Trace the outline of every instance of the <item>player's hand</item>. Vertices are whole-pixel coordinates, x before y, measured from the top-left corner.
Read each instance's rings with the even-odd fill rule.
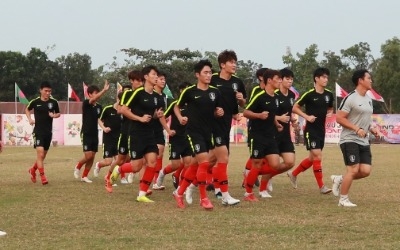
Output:
[[[315,122],[315,121],[317,117],[316,117],[312,115],[311,116],[307,116],[306,119],[307,121],[311,123]]]
[[[186,125],[188,121],[188,119],[185,115],[185,117],[183,117],[180,119],[179,120],[180,124],[182,125]]]
[[[29,123],[30,125],[34,125],[35,124],[35,120],[31,119],[30,118]]]
[[[290,115],[289,117],[288,112],[286,112],[286,113],[278,117],[281,119],[278,119],[282,122],[287,123],[290,121]]]
[[[220,107],[216,107],[215,112],[214,111],[215,116],[220,117],[222,117],[224,114],[224,110]]]
[[[333,111],[328,111],[326,117],[330,118],[331,116],[332,118],[333,112]]]
[[[268,111],[264,111],[260,113],[258,113],[258,118],[262,120],[264,120],[268,118],[269,111],[268,113]]]
[[[242,115],[238,113],[238,114],[233,115],[233,119],[239,121],[241,120],[242,116]]]
[[[161,118],[164,114],[162,108],[161,108],[157,110],[156,109],[155,115],[157,118]]]
[[[371,127],[370,132],[378,139],[382,139],[383,136],[376,127],[372,128]]]
[[[110,86],[108,80],[105,80],[105,84],[104,85],[103,90],[107,91],[108,90]]]
[[[236,91],[236,98],[239,102],[240,101],[244,100],[243,95],[243,93],[239,92]]]
[[[365,129],[360,128],[359,129],[358,128],[356,132],[357,136],[358,136],[362,138],[365,138],[367,136],[367,132],[365,131],[363,130]]]
[[[143,123],[147,123],[151,121],[152,117],[151,115],[146,114],[141,117],[141,122]]]
[[[278,132],[279,132],[283,131],[283,127],[282,124],[278,124],[276,125]]]
[[[107,127],[106,126],[104,130],[102,130],[106,133],[109,133],[111,130],[111,128]]]
[[[169,130],[168,133],[169,136],[172,137],[176,134],[176,131],[174,130]]]

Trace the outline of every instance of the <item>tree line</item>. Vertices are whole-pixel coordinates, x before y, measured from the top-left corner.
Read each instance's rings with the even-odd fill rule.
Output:
[[[26,55],[13,51],[0,51],[0,101],[5,102],[15,101],[14,85],[15,81],[29,100],[37,96],[39,83],[45,80],[53,83],[53,95],[55,99],[67,101],[67,84],[69,83],[81,99],[83,99],[83,92],[82,83],[95,84],[101,87],[106,79],[113,83],[128,84],[127,73],[134,69],[140,69],[145,65],[154,64],[167,75],[167,83],[174,96],[178,95],[178,86],[182,81],[195,82],[192,65],[201,58],[207,58],[212,62],[214,70],[218,71],[217,52],[207,51],[203,53],[197,50],[192,51],[187,48],[179,50],[171,50],[167,52],[152,49],[148,50],[142,50],[135,48],[120,49],[128,58],[122,64],[117,62],[116,57],[112,62],[93,69],[91,58],[88,54],[71,53],[65,56],[60,56],[53,61],[48,58],[48,51],[44,51],[38,48],[32,48]],[[293,53],[289,47],[282,57],[283,64],[294,72],[294,87],[301,93],[313,87],[312,73],[317,66],[327,67],[331,72],[327,89],[334,91],[335,82],[348,91],[354,88],[351,82],[351,74],[355,69],[364,68],[369,69],[373,76],[373,88],[385,98],[385,103],[374,103],[375,113],[400,113],[400,38],[394,37],[381,45],[380,58],[373,58],[369,43],[361,42],[337,53],[330,51],[323,51],[321,55],[317,45],[313,43],[302,52]],[[264,65],[250,60],[239,60],[237,74],[244,82],[248,91],[256,84],[255,72]],[[116,85],[114,84],[102,102],[111,103],[115,101]]]

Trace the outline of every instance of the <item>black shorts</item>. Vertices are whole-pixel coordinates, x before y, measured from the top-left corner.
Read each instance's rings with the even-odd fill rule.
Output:
[[[193,152],[188,140],[188,139],[185,135],[185,137],[180,136],[178,137],[171,137],[169,145],[169,160],[176,160],[180,159],[184,157],[191,156],[193,155]]]
[[[148,153],[154,153],[158,154],[159,150],[154,136],[154,133],[140,133],[136,132],[130,134],[129,145],[131,160],[141,159],[142,158]]]
[[[33,133],[34,148],[41,147],[43,147],[46,152],[49,148],[51,143],[52,137],[52,133],[47,134],[43,135],[39,135],[35,133]]]
[[[295,149],[292,141],[290,137],[284,136],[281,136],[277,137],[277,142],[280,154],[281,153],[295,153]]]
[[[214,148],[212,137],[212,133],[207,135],[194,132],[189,132],[188,130],[188,138],[192,151],[193,154],[198,154],[206,152],[208,152]]]
[[[83,133],[82,135],[81,133],[81,138],[84,152],[97,152],[98,150],[98,146],[99,142],[98,135],[88,134]]]
[[[103,137],[103,158],[111,158],[117,155],[118,153],[118,138],[110,137]]]
[[[155,136],[156,144],[159,145],[165,145],[165,138],[163,130],[158,130],[160,131],[155,131]]]
[[[345,165],[350,166],[358,164],[366,164],[371,165],[372,163],[372,156],[370,148],[370,145],[365,146],[352,142],[346,142],[341,144],[340,143],[340,147],[343,155]]]
[[[268,137],[260,135],[253,134],[250,144],[250,149],[249,147],[250,154],[250,158],[255,159],[262,159],[266,156],[271,154],[275,154],[279,155],[279,150],[278,145],[276,139],[272,137]]]
[[[317,135],[311,132],[305,132],[304,137],[304,139],[307,151],[308,150],[321,149],[321,151],[324,147],[325,136],[323,136]]]
[[[124,133],[121,133],[119,137],[117,145],[118,153],[119,154],[123,155],[127,155],[129,152],[129,135]]]

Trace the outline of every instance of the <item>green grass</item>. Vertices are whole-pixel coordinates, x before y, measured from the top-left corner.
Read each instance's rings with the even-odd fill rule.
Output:
[[[224,207],[209,193],[215,207],[213,211],[205,211],[199,207],[197,192],[193,204],[184,210],[177,209],[171,194],[172,190],[171,177],[166,177],[167,190],[154,192],[152,196],[155,204],[143,204],[135,202],[138,189],[138,179],[133,184],[115,187],[112,195],[105,192],[102,178],[94,179],[92,184],[81,183],[73,178],[73,168],[78,158],[82,156],[81,147],[52,147],[45,162],[49,185],[43,187],[40,183],[32,184],[26,169],[35,161],[35,151],[30,147],[6,148],[0,157],[0,228],[9,234],[0,239],[0,249],[396,249],[400,249],[398,178],[400,171],[398,161],[399,145],[372,145],[374,167],[370,177],[353,183],[350,195],[352,201],[359,206],[355,208],[341,208],[337,206],[338,199],[332,195],[320,195],[311,170],[299,175],[298,189],[293,190],[285,174],[274,177],[272,198],[263,200],[257,203],[242,202],[238,206]],[[247,148],[243,145],[232,145],[232,150],[229,168],[230,182],[230,191],[233,197],[242,198],[244,191],[241,187],[243,166],[248,156]],[[337,145],[326,145],[323,158],[324,180],[330,186],[329,175],[344,173],[341,153]],[[300,145],[297,149],[297,163],[308,154]],[[104,175],[106,170],[102,170],[100,176]]]

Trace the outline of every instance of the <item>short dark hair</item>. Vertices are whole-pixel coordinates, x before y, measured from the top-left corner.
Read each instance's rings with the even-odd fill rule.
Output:
[[[328,77],[330,74],[330,73],[329,69],[323,67],[319,67],[314,71],[313,75],[313,79],[315,83],[315,78],[318,77],[320,77],[326,74]]]
[[[200,73],[202,69],[206,66],[209,66],[212,70],[212,64],[209,60],[205,59],[203,59],[201,60],[194,65],[194,69],[195,73]]]
[[[158,71],[158,77],[164,76],[162,77],[167,78],[167,76],[165,72],[163,71]]]
[[[123,85],[122,87],[122,91],[127,90],[131,90],[132,88],[133,87],[129,84],[130,85],[126,84],[128,85]]]
[[[292,77],[293,79],[294,75],[293,71],[288,68],[284,68],[280,70],[280,73],[282,78],[285,77]]]
[[[220,67],[221,65],[222,64],[232,60],[237,61],[237,57],[236,53],[232,50],[223,50],[218,56],[218,63]]]
[[[268,68],[261,68],[257,70],[256,73],[256,78],[259,79],[259,77],[263,77],[263,75]]]
[[[142,80],[145,81],[144,76],[147,75],[153,70],[158,74],[159,72],[156,66],[152,65],[147,65],[149,66],[145,66],[142,70],[141,72],[142,74]]]
[[[264,72],[263,77],[265,84],[267,84],[267,79],[273,79],[273,77],[277,75],[277,76],[281,77],[280,71],[271,69],[268,69]]]
[[[137,70],[133,70],[129,72],[128,75],[128,79],[131,80],[135,80],[142,81],[143,78],[142,73],[141,71]]]
[[[366,73],[370,74],[369,73],[369,71],[365,69],[358,69],[360,70],[355,70],[352,76],[352,81],[355,86],[359,85],[358,84],[358,80],[360,79],[363,79],[364,78]]]
[[[100,92],[100,90],[98,86],[94,85],[90,85],[87,89],[87,93],[90,94],[94,93],[95,92]]]
[[[41,89],[46,88],[50,88],[51,89],[52,88],[51,84],[47,81],[43,81],[42,83],[41,81],[40,88]]]
[[[186,88],[191,85],[190,83],[185,81],[186,82],[183,82],[178,85],[178,89],[181,90],[185,89]]]

